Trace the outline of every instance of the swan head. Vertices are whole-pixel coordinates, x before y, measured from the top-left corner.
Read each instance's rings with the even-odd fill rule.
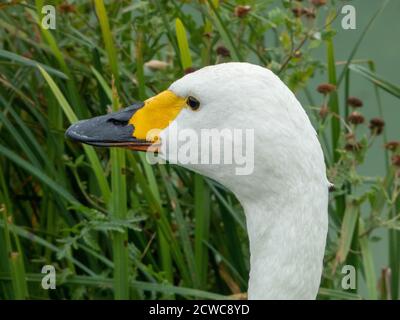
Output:
[[[284,188],[282,181],[289,184],[304,176],[313,165],[308,160],[314,153],[321,160],[322,153],[314,131],[303,109],[291,92],[275,74],[262,67],[247,63],[226,63],[206,67],[185,76],[171,84],[168,89],[142,103],[137,104],[117,112],[78,122],[68,129],[66,135],[75,140],[98,146],[116,146],[145,151],[157,150],[160,158],[180,165],[214,179],[226,186],[236,193],[238,175],[244,184],[249,183],[248,190],[252,191],[256,180],[265,185],[267,177],[273,180],[270,185]],[[242,190],[247,187],[242,185]]]
[[[142,103],[138,103],[117,112],[78,122],[68,129],[66,135],[75,140],[98,146],[116,146],[145,151],[157,150],[160,158],[198,172],[219,182],[234,193],[244,208],[251,252],[250,263],[249,299],[270,298],[295,298],[306,299],[315,298],[319,287],[327,228],[328,181],[326,177],[323,153],[315,132],[304,110],[293,94],[279,78],[266,68],[246,63],[227,63],[206,67],[187,75],[176,81],[166,90]]]

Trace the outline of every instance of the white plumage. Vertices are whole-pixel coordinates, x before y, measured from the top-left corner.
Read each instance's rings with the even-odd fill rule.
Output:
[[[328,222],[327,208],[328,200],[328,184],[322,150],[314,130],[304,110],[294,95],[279,78],[267,69],[247,63],[228,63],[207,67],[187,75],[173,83],[169,89],[180,97],[195,96],[202,104],[197,112],[184,108],[173,122],[181,129],[189,128],[199,131],[206,128],[255,129],[254,172],[249,175],[235,175],[235,164],[180,164],[186,167],[214,179],[228,188],[234,193],[244,208],[250,244],[250,278],[248,292],[249,299],[312,299],[316,297],[320,282]],[[174,159],[174,151],[170,147],[161,157],[179,164],[179,159]],[[173,134],[168,126],[161,134],[161,142],[166,144]]]

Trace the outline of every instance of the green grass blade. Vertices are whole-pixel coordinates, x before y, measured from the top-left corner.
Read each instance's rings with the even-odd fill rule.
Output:
[[[43,1],[39,0],[36,0],[36,7],[37,15],[33,10],[29,10],[31,14],[35,19],[44,38],[48,44],[61,69],[63,73],[67,75],[68,79],[66,82],[67,86],[68,95],[71,102],[80,117],[88,116],[87,110],[84,106],[75,80],[64,58],[63,54],[58,45],[56,40],[49,29],[45,29],[41,27],[41,20],[42,16],[41,10],[43,6]]]
[[[93,67],[90,68],[98,81],[109,100],[111,102],[113,98],[112,97],[112,91],[111,89],[101,74]]]
[[[203,177],[197,174],[194,174],[194,199],[195,231],[195,242],[194,247],[196,267],[200,288],[206,287],[207,283],[208,259],[208,252],[206,244],[209,240],[210,211],[210,195],[208,185],[204,181]]]
[[[328,71],[328,79],[330,84],[337,85],[336,70],[336,64],[334,51],[334,47],[332,37],[326,40],[327,59]],[[340,121],[337,117],[332,117],[331,123],[332,137],[332,146],[334,157],[334,161],[337,162],[339,158],[339,153],[337,151],[341,128]],[[330,111],[340,116],[340,111],[339,107],[338,94],[336,90],[330,94],[329,105]]]
[[[12,231],[8,226],[12,224],[8,222],[7,209],[6,207],[2,207],[4,232],[5,239],[5,247],[6,247],[9,264],[9,268],[11,273],[11,277],[13,290],[13,294],[15,299],[20,300],[28,298],[29,294],[25,277],[25,271],[23,257],[21,249],[19,244],[18,235],[13,234],[17,244],[17,250],[14,250],[12,246],[11,235]]]
[[[110,65],[112,73],[113,74],[118,88],[119,86],[119,75],[117,57],[116,50],[114,45],[107,14],[103,0],[94,0],[95,8],[96,12],[100,25],[102,34]]]
[[[108,203],[111,193],[110,189],[99,159],[94,150],[93,147],[87,145],[83,145],[84,150],[92,166],[94,173],[96,177],[105,202]],[[54,81],[48,73],[42,68],[39,65],[38,67],[48,84],[68,119],[70,123],[78,122],[78,119],[67,101]]]
[[[342,223],[339,247],[338,251],[336,255],[336,258],[339,263],[343,263],[345,261],[350,250],[351,245],[356,227],[357,222],[359,214],[359,207],[356,203],[349,202],[346,207]]]
[[[349,67],[350,69],[363,77],[395,97],[400,98],[400,86],[392,83],[386,80],[382,77],[364,67],[359,65],[351,64]]]
[[[183,71],[189,68],[192,67],[192,61],[190,53],[190,51],[185,28],[182,22],[178,17],[175,21],[176,35],[179,48],[180,52],[180,58]]]
[[[143,49],[144,45],[143,40],[143,32],[139,30],[138,34],[135,47],[136,65],[136,75],[138,83],[138,94],[139,100],[144,101],[146,98],[145,80],[144,69],[144,64]]]
[[[320,288],[317,296],[331,298],[335,300],[337,299],[344,300],[360,300],[363,298],[362,297],[356,294],[346,292],[332,289],[324,288]]]
[[[339,140],[340,138],[341,126],[339,117],[341,116],[339,105],[338,93],[336,90],[330,94],[329,99],[328,105],[331,112],[338,116],[331,117],[331,144],[334,164],[340,159],[340,155],[338,149]],[[328,82],[336,86],[337,84],[335,55],[334,50],[333,40],[330,36],[326,41],[327,62],[328,68]],[[336,205],[336,217],[342,217],[344,213],[346,200],[344,195],[340,196],[335,198]],[[331,21],[332,17],[328,15],[327,21]],[[330,29],[330,25],[327,28],[328,32]]]
[[[369,299],[376,300],[378,297],[377,284],[374,266],[373,255],[369,244],[368,237],[365,233],[365,229],[363,220],[360,217],[359,222],[359,235],[360,235],[359,239],[360,247],[363,263],[364,273],[367,285],[369,295]]]
[[[68,76],[62,72],[49,66],[43,64],[34,60],[32,60],[14,53],[1,49],[0,50],[0,57],[7,59],[8,59],[17,63],[24,66],[34,67],[35,69],[38,65],[40,66],[49,73],[62,79],[68,79]]]

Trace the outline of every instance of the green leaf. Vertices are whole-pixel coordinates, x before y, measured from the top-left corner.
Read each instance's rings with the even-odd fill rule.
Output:
[[[359,65],[353,64],[352,63],[349,67],[351,70],[357,73],[382,89],[398,98],[400,98],[400,86],[394,84],[386,80],[380,76],[364,67]]]
[[[103,77],[94,67],[91,67],[91,69],[96,78],[100,84],[103,90],[106,94],[109,99],[110,103],[112,100],[112,91],[111,89],[104,78]]]
[[[360,300],[362,299],[361,296],[355,294],[337,290],[333,289],[324,288],[320,288],[318,294],[318,296],[332,298],[332,299],[351,300]]]
[[[349,252],[354,233],[356,224],[359,214],[359,206],[353,202],[349,202],[346,207],[342,223],[339,247],[338,251],[336,255],[336,258],[339,263],[343,263],[346,259]]]
[[[95,8],[98,18],[100,25],[103,38],[109,61],[110,66],[118,87],[119,85],[119,74],[118,67],[116,50],[114,45],[113,38],[111,32],[108,18],[105,6],[103,0],[94,0]]]
[[[359,241],[360,247],[363,263],[364,274],[366,281],[369,294],[369,298],[375,300],[378,298],[377,285],[376,277],[373,258],[373,254],[370,247],[367,234],[365,234],[364,221],[359,217]]]
[[[39,65],[40,66],[50,74],[51,74],[60,78],[64,79],[68,79],[68,76],[62,72],[58,70],[43,64],[34,60],[32,60],[14,53],[1,49],[0,50],[0,57],[2,57],[18,63],[24,66],[35,67]]]
[[[192,61],[190,53],[190,51],[185,29],[184,26],[179,18],[177,18],[175,22],[176,31],[176,35],[180,52],[180,57],[183,70],[185,70],[188,68],[192,67]]]

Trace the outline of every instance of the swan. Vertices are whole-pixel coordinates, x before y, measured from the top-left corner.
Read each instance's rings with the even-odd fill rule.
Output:
[[[160,158],[180,165],[215,180],[233,192],[244,209],[250,249],[250,271],[248,287],[248,299],[315,299],[320,285],[328,224],[328,183],[322,149],[314,129],[304,109],[289,88],[271,71],[263,67],[247,63],[230,62],[206,67],[186,75],[172,83],[168,89],[142,103],[137,103],[120,111],[78,122],[70,126],[66,133],[69,138],[96,146],[115,146],[144,151],[154,150],[156,145]],[[197,150],[198,138],[183,142],[179,134],[185,130],[199,134],[206,129],[233,130],[252,133],[245,146],[244,139],[234,139],[234,135],[229,138],[234,150],[244,150],[253,143],[254,149],[249,158],[254,162],[245,173],[238,171],[238,164],[220,161],[209,163],[202,162],[201,156],[208,152],[225,153],[211,140],[208,151],[193,152],[190,162],[179,158],[177,150],[182,147],[186,150]]]

